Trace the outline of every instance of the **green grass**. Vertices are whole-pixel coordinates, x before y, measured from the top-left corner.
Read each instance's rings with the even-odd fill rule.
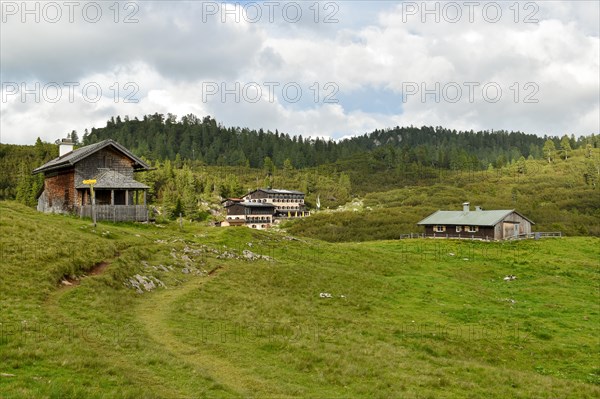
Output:
[[[87,220],[42,214],[11,202],[0,202],[0,324],[0,372],[15,376],[0,376],[0,398],[84,398],[163,398],[314,397],[417,398],[436,397],[595,398],[600,395],[600,303],[600,238],[582,237],[503,243],[420,240],[380,241],[335,244],[307,238],[293,239],[284,232],[231,228],[217,229],[189,223],[180,232],[176,223],[164,226],[100,223],[95,230]],[[140,295],[123,283],[134,274],[156,277],[167,286]],[[275,260],[248,261],[239,256],[244,248],[271,257]],[[110,262],[103,274],[83,277],[100,260]],[[80,279],[80,284],[67,288],[58,284],[65,275]],[[518,277],[510,283],[502,280],[508,273]],[[331,293],[332,298],[319,298],[321,292]]]

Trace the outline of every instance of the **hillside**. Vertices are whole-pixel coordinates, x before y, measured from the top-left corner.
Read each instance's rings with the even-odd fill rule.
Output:
[[[459,209],[462,202],[468,201],[485,209],[515,209],[535,221],[534,231],[560,231],[568,235],[600,235],[600,187],[597,182],[600,175],[600,150],[594,150],[589,157],[582,150],[575,151],[567,161],[557,160],[553,162],[530,160],[518,162],[500,169],[492,168],[488,170],[444,170],[440,169],[394,170],[387,174],[375,173],[368,178],[348,169],[348,173],[355,187],[367,188],[367,192],[352,203],[313,214],[312,218],[295,221],[290,228],[291,233],[333,241],[361,241],[377,239],[396,239],[402,234],[423,232],[415,223],[439,209],[450,210]],[[368,187],[381,187],[381,191],[369,191]]]
[[[60,398],[305,397],[407,398],[428,397],[550,397],[595,398],[600,395],[599,343],[600,306],[597,302],[599,238],[582,237],[508,243],[413,240],[334,244],[312,239],[299,239],[275,230],[262,232],[241,228],[219,229],[186,222],[181,232],[177,224],[143,225],[101,223],[94,230],[88,221],[70,217],[41,214],[13,202],[0,202],[1,279],[0,392],[3,398],[42,397]],[[509,273],[518,277],[512,282],[502,280]]]
[[[478,157],[458,157],[463,160],[446,166],[430,161],[404,160],[405,151],[391,146],[382,146],[314,167],[298,168],[286,160],[281,168],[268,157],[263,158],[263,167],[206,165],[203,161],[185,159],[176,156],[174,160],[151,159],[146,161],[154,167],[152,171],[138,175],[138,179],[150,187],[148,200],[158,221],[172,219],[181,213],[188,219],[198,221],[217,221],[223,218],[220,202],[224,197],[238,197],[255,188],[271,186],[299,190],[306,193],[306,204],[314,210],[318,197],[324,211],[291,227],[293,233],[333,241],[360,241],[376,239],[395,239],[400,234],[419,232],[414,223],[433,211],[456,207],[466,200],[488,209],[515,208],[535,221],[537,231],[559,230],[568,235],[600,235],[600,148],[595,147],[597,136],[580,139],[586,147],[566,151],[556,149],[545,154],[551,160],[520,157],[510,162],[502,161],[483,167]],[[14,199],[34,207],[43,182],[41,175],[32,176],[29,171],[56,155],[56,146],[39,141],[33,146],[16,146],[0,144],[0,166],[7,172],[0,179],[0,199]],[[503,135],[483,135],[483,147],[502,139]],[[377,132],[376,137],[390,141],[395,132]],[[317,143],[308,143],[309,148],[318,147]],[[455,139],[461,140],[471,136],[466,134]],[[409,141],[412,136],[408,135],[401,142]],[[429,153],[418,151],[424,156]]]

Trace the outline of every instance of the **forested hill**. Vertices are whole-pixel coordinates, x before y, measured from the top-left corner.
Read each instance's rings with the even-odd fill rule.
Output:
[[[491,163],[503,164],[518,160],[521,156],[537,158],[542,157],[543,146],[547,138],[519,132],[496,131],[460,132],[439,127],[396,127],[338,141],[319,139],[308,139],[283,133],[235,127],[225,127],[209,116],[201,119],[193,115],[187,115],[179,119],[172,115],[155,114],[146,116],[142,120],[117,117],[108,121],[106,127],[93,129],[82,136],[83,144],[90,144],[109,138],[116,140],[137,154],[153,160],[175,160],[178,153],[180,158],[198,160],[210,165],[262,167],[265,157],[270,157],[276,166],[281,167],[288,158],[294,168],[312,167],[347,158],[359,152],[380,151],[379,158],[391,158],[390,162],[416,163],[447,168],[467,162],[479,164],[483,169]],[[578,148],[586,139],[575,140],[572,135],[569,139],[571,148]],[[552,137],[556,147],[560,149],[560,138]]]

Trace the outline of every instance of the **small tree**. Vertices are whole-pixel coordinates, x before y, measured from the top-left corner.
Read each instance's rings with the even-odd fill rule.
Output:
[[[272,176],[269,175],[264,178],[263,185],[266,188],[271,188],[272,186]]]
[[[500,169],[506,165],[506,158],[504,154],[500,154],[497,158],[495,163],[495,167],[498,169]]]
[[[172,219],[176,219],[180,214],[184,214],[184,211],[182,202],[180,198],[178,197],[176,201],[175,205],[172,211],[171,216]]]
[[[265,172],[268,176],[272,176],[274,172],[275,168],[275,166],[271,158],[267,156],[267,157],[264,158],[263,167],[263,168]]]
[[[565,160],[568,160],[568,154],[572,149],[569,137],[566,135],[565,135],[561,138],[561,142],[560,145],[565,157]]]
[[[594,189],[597,186],[599,177],[600,177],[600,168],[591,161],[586,161],[585,165],[584,178],[586,184],[591,185]]]
[[[290,176],[292,171],[294,170],[293,164],[289,158],[285,159],[283,166],[284,171],[286,176]]]
[[[74,130],[73,130],[70,135],[70,137],[72,141],[75,145],[78,145],[79,143],[79,137],[76,131]]]
[[[182,156],[178,153],[176,153],[174,164],[174,168],[176,169],[180,169],[183,167],[183,163],[181,157]]]
[[[527,173],[526,161],[524,157],[525,156],[521,156],[518,161],[517,164],[517,169],[519,174],[523,174]]]
[[[548,139],[545,143],[543,149],[544,156],[545,156],[549,163],[551,163],[554,155],[556,151],[556,148],[554,142],[550,139]]]

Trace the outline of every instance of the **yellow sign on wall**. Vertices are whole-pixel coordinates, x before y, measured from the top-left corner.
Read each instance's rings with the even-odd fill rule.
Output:
[[[96,183],[96,180],[94,179],[91,179],[87,180],[83,180],[83,184],[87,184],[92,185]]]

